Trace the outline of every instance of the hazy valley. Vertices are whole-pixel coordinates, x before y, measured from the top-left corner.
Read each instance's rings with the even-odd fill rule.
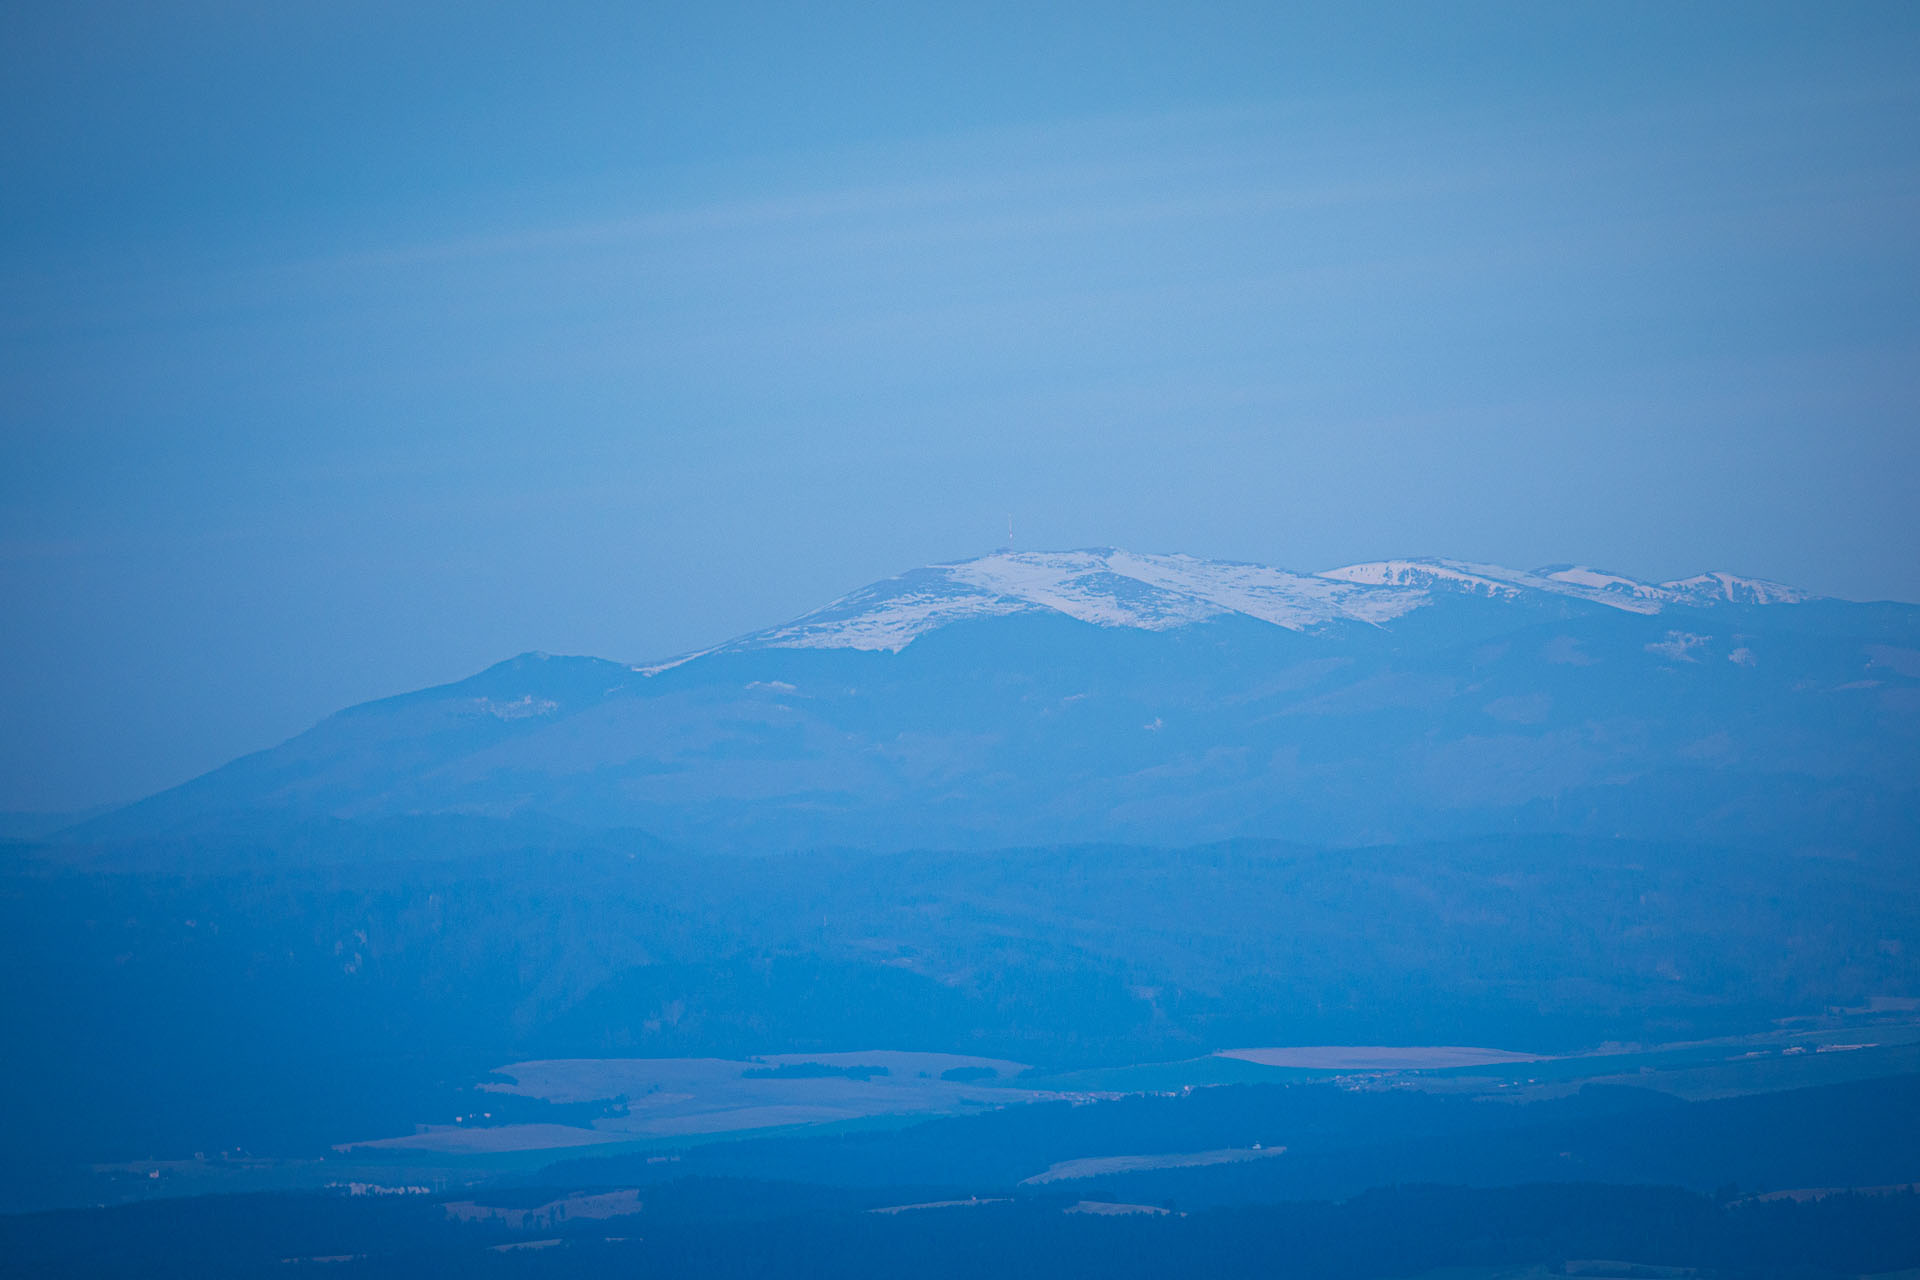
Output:
[[[237,1195],[288,1204],[212,1253],[174,1245],[184,1271],[235,1275],[284,1257],[359,1256],[362,1268],[443,1266],[625,1268],[628,1235],[744,1275],[764,1248],[894,1258],[937,1274],[1085,1250],[1146,1274],[1177,1256],[1327,1250],[1366,1215],[1438,1211],[1375,1188],[1447,1183],[1468,1215],[1513,1212],[1500,1187],[1554,1186],[1542,1244],[1456,1240],[1441,1228],[1387,1256],[1324,1253],[1326,1275],[1623,1255],[1730,1273],[1767,1273],[1768,1233],[1851,1232],[1859,1262],[1794,1254],[1821,1275],[1908,1256],[1920,1065],[1920,882],[1911,865],[1920,764],[1920,607],[1835,602],[1725,575],[1660,587],[1591,572],[1407,562],[1314,575],[1109,551],[1004,555],[916,572],[712,651],[646,665],[529,654],[456,684],[346,710],[286,744],[6,853],[0,931],[12,970],[52,977],[10,988],[6,1202],[10,1248],[55,1270],[73,1206],[105,1201],[90,1269],[132,1268]],[[987,1223],[967,1254],[941,1258],[947,1216]]]

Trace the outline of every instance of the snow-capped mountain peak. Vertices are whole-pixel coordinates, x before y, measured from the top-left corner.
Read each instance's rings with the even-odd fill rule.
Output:
[[[1342,619],[1380,623],[1420,605],[1418,592],[1370,590],[1328,579],[1251,564],[1206,560],[1184,555],[1147,555],[1102,548],[1060,552],[1000,552],[971,560],[927,567],[863,588],[789,623],[735,642],[742,647],[839,647],[898,650],[926,631],[966,618],[1049,611],[1099,626],[1168,630],[1234,612],[1294,630]]]
[[[1721,571],[1711,571],[1693,577],[1661,584],[1662,589],[1687,602],[1697,604],[1735,603],[1740,604],[1783,604],[1802,603],[1815,598],[1809,593],[1787,585],[1762,579],[1744,577]]]
[[[1383,625],[1447,593],[1513,600],[1539,595],[1571,598],[1639,614],[1653,614],[1674,605],[1765,604],[1808,600],[1807,594],[1773,583],[1713,573],[1660,586],[1574,564],[1524,571],[1488,564],[1442,559],[1391,560],[1354,564],[1317,573],[1302,573],[1254,564],[1096,548],[1067,551],[1001,551],[972,559],[924,567],[864,587],[787,623],[744,636],[708,652],[779,648],[835,648],[897,652],[921,635],[959,621],[1047,611],[1098,626],[1165,631],[1228,615],[1240,615],[1298,632],[1340,622]],[[656,673],[703,654],[693,654],[642,671]]]

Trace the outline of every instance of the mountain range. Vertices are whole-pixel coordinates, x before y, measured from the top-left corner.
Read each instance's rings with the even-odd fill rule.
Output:
[[[989,847],[1064,841],[1183,845],[1245,836],[1356,845],[1520,832],[1770,845],[1832,851],[1901,848],[1920,828],[1920,605],[1829,600],[1769,581],[1716,572],[1656,585],[1576,565],[1522,571],[1450,560],[1384,560],[1315,573],[1107,548],[1053,553],[1011,551],[919,569],[864,587],[801,617],[691,654],[641,664],[527,653],[454,683],[348,708],[286,742],[76,828],[73,837],[106,840],[245,829],[255,823],[460,815],[591,828],[635,828],[673,844],[720,849]]]

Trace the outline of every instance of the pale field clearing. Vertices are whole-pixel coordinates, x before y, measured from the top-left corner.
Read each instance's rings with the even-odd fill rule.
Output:
[[[1083,1200],[1063,1210],[1064,1213],[1100,1216],[1126,1216],[1131,1215],[1170,1216],[1172,1211],[1163,1207],[1142,1204],[1089,1201]]]
[[[1473,1046],[1374,1046],[1354,1045],[1243,1048],[1217,1051],[1214,1056],[1235,1059],[1265,1066],[1317,1070],[1351,1071],[1429,1070],[1548,1061],[1544,1056]]]
[[[564,1221],[587,1220],[605,1220],[639,1213],[642,1208],[639,1191],[635,1188],[603,1193],[572,1195],[531,1208],[484,1205],[472,1200],[447,1203],[441,1206],[449,1219],[469,1223],[494,1221],[516,1230],[532,1227],[549,1227]]]
[[[919,1203],[875,1208],[866,1211],[873,1214],[891,1215],[915,1211],[975,1206],[1010,1202],[1008,1198],[977,1198]]]
[[[1232,1148],[1183,1153],[1089,1157],[1057,1162],[1041,1173],[1023,1179],[1021,1185],[1038,1185],[1053,1182],[1148,1170],[1194,1167],[1250,1161],[1280,1155],[1287,1149],[1283,1146]]]
[[[1562,1270],[1560,1266],[1545,1264],[1500,1266],[1467,1266],[1441,1269],[1401,1278],[1403,1280],[1567,1280],[1572,1273]],[[1629,1273],[1625,1268],[1632,1264],[1622,1264],[1611,1274],[1592,1272],[1584,1273],[1583,1280],[1630,1280]]]
[[[562,1059],[519,1062],[500,1067],[495,1074],[508,1077],[508,1082],[483,1082],[482,1089],[545,1099],[557,1103],[577,1103],[626,1096],[630,1105],[650,1095],[712,1095],[728,1089],[759,1101],[787,1101],[777,1094],[790,1087],[842,1083],[896,1091],[910,1090],[963,1091],[1000,1085],[1027,1069],[1025,1064],[1005,1060],[949,1054],[872,1050],[859,1052],[771,1054],[748,1060],[693,1058]],[[885,1069],[866,1081],[837,1077],[752,1077],[747,1073],[808,1064],[839,1069],[868,1067]],[[943,1081],[939,1077],[946,1071],[969,1068],[993,1072],[993,1077],[970,1082]]]
[[[624,1100],[624,1113],[600,1117],[591,1126],[536,1123],[479,1126],[430,1124],[411,1134],[339,1144],[335,1151],[359,1149],[428,1152],[451,1155],[503,1154],[657,1138],[673,1138],[841,1122],[892,1114],[949,1114],[1054,1096],[1007,1085],[1026,1065],[1006,1060],[947,1054],[873,1050],[847,1053],[765,1055],[748,1061],[711,1058],[542,1060],[509,1064],[494,1073],[506,1079],[481,1082],[480,1089],[565,1104]],[[777,1071],[812,1066],[830,1070],[869,1069],[865,1077],[835,1075],[778,1075]],[[949,1081],[941,1075],[958,1069],[980,1077]]]
[[[594,1122],[594,1132],[619,1138],[675,1137],[844,1121],[889,1114],[947,1114],[1047,1096],[1003,1084],[1026,1069],[1023,1063],[960,1055],[875,1050],[824,1054],[775,1054],[747,1061],[720,1059],[567,1059],[514,1063],[495,1072],[508,1080],[483,1083],[484,1089],[565,1104],[624,1098],[626,1114],[606,1116]],[[842,1070],[869,1068],[867,1077],[774,1075],[779,1069],[812,1066]],[[979,1079],[945,1080],[941,1074],[956,1070],[991,1073]]]
[[[1920,1192],[1920,1183],[1897,1184],[1853,1187],[1819,1187],[1786,1189],[1756,1194],[1742,1198],[1742,1202],[1763,1202],[1787,1200],[1802,1203],[1843,1195],[1886,1196]]]
[[[1697,1270],[1684,1267],[1616,1260],[1574,1259],[1558,1265],[1542,1264],[1455,1267],[1420,1273],[1403,1280],[1574,1280],[1686,1280],[1699,1274]],[[1908,1275],[1920,1280],[1920,1273],[1902,1273],[1897,1276],[1873,1277],[1868,1280],[1902,1280]]]
[[[479,1126],[441,1125],[426,1126],[414,1134],[334,1145],[334,1150],[341,1153],[361,1149],[418,1151],[445,1154],[486,1154],[576,1147],[628,1140],[626,1135],[565,1125],[536,1123],[520,1125]]]

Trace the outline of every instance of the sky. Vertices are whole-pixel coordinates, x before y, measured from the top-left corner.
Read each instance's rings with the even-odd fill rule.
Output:
[[[812,5],[21,2],[7,7],[0,69],[0,810],[72,810],[130,800],[286,738],[342,706],[460,677],[527,649],[650,661],[782,620],[888,574],[1018,545],[1180,552],[1311,570],[1393,555],[1592,565],[1657,581],[1722,567],[1853,599],[1920,599],[1920,6],[1901,4]]]

